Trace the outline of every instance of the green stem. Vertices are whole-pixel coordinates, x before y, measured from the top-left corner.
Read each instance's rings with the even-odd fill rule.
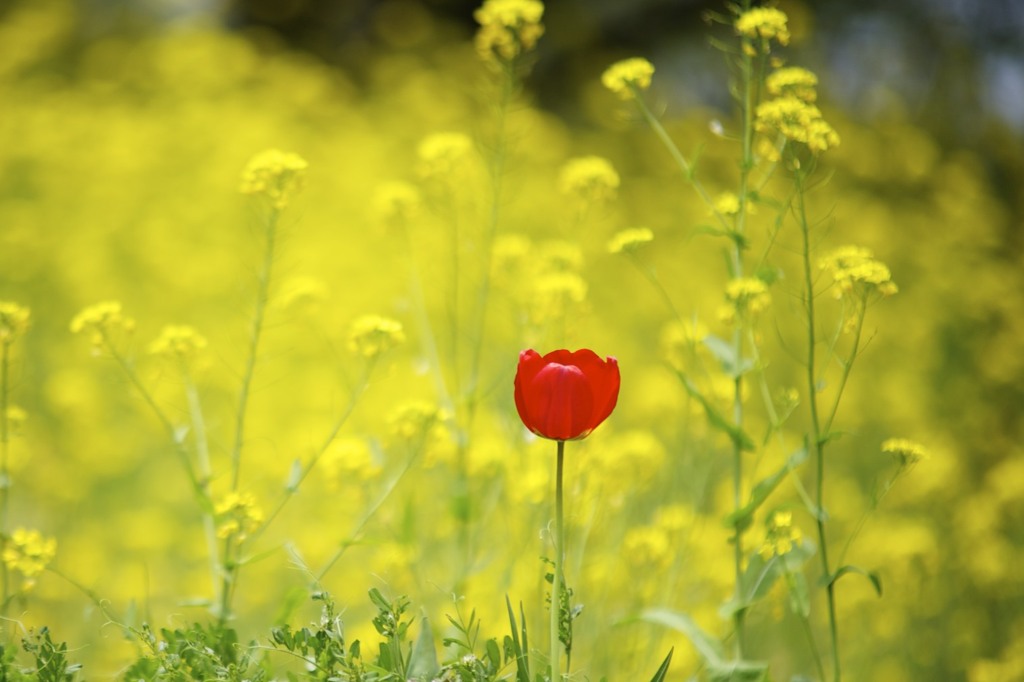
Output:
[[[209,558],[214,604],[221,598],[218,592],[220,585],[219,579],[221,567],[210,488],[212,477],[212,469],[205,423],[199,393],[186,363],[182,359],[181,370],[184,383],[191,423],[193,428],[199,476],[198,482],[203,498],[203,525]]]
[[[550,678],[552,682],[562,679],[559,668],[560,651],[561,647],[559,633],[561,606],[561,597],[560,592],[563,580],[562,571],[564,549],[563,544],[564,525],[563,514],[563,481],[564,441],[558,440],[557,446],[556,484],[555,489],[555,524],[553,533],[554,565],[551,593],[550,620]]]
[[[268,300],[270,278],[273,259],[279,209],[272,207],[268,216],[265,234],[266,242],[263,262],[259,275],[255,309],[250,330],[248,354],[239,395],[236,417],[234,441],[230,456],[231,468],[231,490],[237,492],[240,478],[241,456],[243,446],[245,421],[259,345],[263,329],[264,317]]]
[[[278,503],[258,528],[249,535],[245,542],[251,543],[258,539],[267,529],[297,492],[302,484],[318,463],[351,415],[359,399],[366,390],[375,364],[374,359],[367,365],[363,376],[353,391],[347,406],[339,415],[321,445],[303,467],[294,481],[290,481]]]
[[[250,331],[248,352],[237,404],[234,440],[230,456],[231,476],[231,492],[237,492],[240,484],[241,458],[244,443],[245,423],[253,378],[269,295],[269,289],[273,260],[279,209],[271,206],[265,230],[265,249],[261,269],[259,273],[255,306]],[[224,545],[219,620],[222,625],[230,618],[232,596],[237,587],[239,563],[239,546],[233,535],[225,539]]]
[[[511,105],[516,85],[515,64],[506,64],[497,112],[497,124],[494,151],[489,170],[491,185],[490,209],[482,252],[482,275],[477,302],[475,335],[468,384],[465,388],[466,414],[466,434],[471,433],[476,411],[482,355],[485,340],[487,303],[490,294],[493,244],[498,231],[501,201],[503,190],[502,184],[507,156],[506,128],[508,111]]]
[[[0,402],[0,532],[6,539],[10,488],[11,484],[9,473],[9,432],[8,409],[9,361],[10,343],[6,338],[0,344]],[[9,582],[10,578],[6,563],[2,563],[2,594],[3,600],[0,606],[0,616],[6,617],[10,586]]]
[[[867,304],[866,298],[862,298],[858,304],[857,320],[855,326],[852,346],[849,356],[845,361],[841,361],[842,370],[833,405],[824,426],[824,433],[826,437],[830,434],[832,425],[838,410],[843,393],[854,362],[857,356],[866,312]]]
[[[139,393],[158,419],[174,445],[175,451],[184,469],[197,500],[203,505],[207,503],[202,487],[191,462],[182,437],[157,403],[155,399],[142,383],[131,364],[116,349],[104,330],[100,328],[99,332],[103,346],[119,366]]]
[[[634,93],[634,100],[644,118],[680,169],[688,182],[693,186],[702,200],[712,211],[724,230],[729,232],[731,227],[723,215],[715,209],[714,201],[702,184],[694,175],[694,169],[671,138],[665,128],[653,113],[643,99],[639,90],[631,85]]]
[[[809,444],[816,466],[815,493],[816,508],[815,513],[821,563],[827,594],[830,635],[833,663],[833,682],[841,682],[841,670],[838,646],[838,628],[836,611],[835,590],[828,554],[824,505],[824,473],[825,469],[824,452],[825,442],[818,409],[816,355],[816,331],[814,283],[811,264],[810,226],[807,219],[804,192],[803,176],[799,171],[796,175],[798,206],[798,219],[803,239],[803,263],[808,333],[807,379],[812,432]]]

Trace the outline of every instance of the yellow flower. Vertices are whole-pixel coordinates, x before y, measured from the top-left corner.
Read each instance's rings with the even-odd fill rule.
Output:
[[[252,158],[243,172],[240,190],[243,194],[264,196],[269,199],[273,207],[280,210],[286,207],[292,196],[300,190],[304,183],[308,163],[301,157],[296,154],[273,149],[269,149],[259,153]]]
[[[568,160],[561,170],[559,178],[559,186],[562,193],[575,196],[585,202],[603,202],[614,198],[620,183],[620,177],[612,165],[608,160],[598,156],[585,156]]]
[[[817,76],[809,70],[799,67],[787,67],[776,70],[766,78],[766,88],[769,94],[775,97],[786,96],[792,96],[805,102],[812,103],[816,100],[817,96],[816,90],[818,82]]]
[[[8,344],[25,333],[30,325],[30,309],[13,302],[0,301],[0,343]]]
[[[771,299],[766,285],[762,280],[755,278],[735,278],[728,283],[726,289],[726,298],[730,305],[722,310],[721,317],[725,322],[731,323],[738,317],[752,316],[764,311],[770,305]]]
[[[787,25],[788,18],[784,12],[775,8],[758,7],[742,13],[735,22],[735,28],[739,34],[749,38],[758,38],[766,49],[768,41],[775,39],[779,44],[784,46],[788,44],[791,38]]]
[[[663,569],[670,565],[675,555],[669,538],[665,530],[659,527],[647,526],[642,526],[629,529],[623,539],[623,552],[630,562],[637,567]]]
[[[241,542],[261,524],[264,518],[262,510],[257,506],[255,498],[251,493],[230,492],[215,505],[214,513],[218,520],[217,529],[217,534],[220,539],[234,538],[237,542]]]
[[[604,71],[601,78],[603,85],[624,100],[634,99],[638,91],[646,90],[650,85],[654,70],[653,64],[644,58],[634,57],[614,63]]]
[[[782,556],[789,553],[800,544],[802,537],[800,530],[792,525],[792,512],[775,511],[769,518],[766,524],[766,537],[759,552],[764,559],[768,560],[775,556]]]
[[[206,339],[196,331],[193,327],[185,325],[169,325],[164,327],[159,337],[149,344],[148,351],[152,354],[156,354],[183,360],[193,356],[206,347],[207,343]]]
[[[840,136],[823,118],[820,110],[815,106],[793,95],[786,95],[761,103],[756,110],[755,129],[759,132],[771,135],[780,134],[791,141],[804,144],[811,152],[816,154],[838,146],[840,142]],[[767,148],[759,147],[760,152],[768,154],[771,161],[771,152]]]
[[[2,556],[3,562],[8,569],[18,571],[31,582],[54,558],[56,551],[56,540],[51,537],[44,537],[38,530],[27,530],[23,528],[18,528],[5,540]]]
[[[881,451],[892,455],[901,469],[906,469],[921,461],[928,460],[931,456],[924,446],[914,441],[903,438],[891,438],[884,441],[881,446]]]
[[[445,416],[444,411],[434,404],[420,400],[413,400],[400,405],[391,415],[389,419],[393,434],[403,440],[412,440],[425,434],[433,425],[444,420]]]
[[[350,437],[334,440],[323,453],[322,464],[325,476],[332,489],[337,490],[350,489],[377,477],[381,472],[381,466],[375,459],[370,446],[365,439]]]
[[[627,253],[634,253],[642,246],[653,241],[653,233],[649,228],[642,227],[624,230],[619,232],[609,241],[607,246],[608,252],[612,254]]]
[[[740,204],[739,199],[733,192],[725,192],[717,196],[714,201],[714,210],[723,215],[734,215],[739,212]]]
[[[282,309],[309,312],[316,309],[317,305],[326,299],[328,294],[327,285],[321,280],[307,276],[295,276],[285,281],[281,288],[280,292],[275,300],[274,305]]]
[[[387,225],[403,225],[418,214],[422,203],[422,199],[419,190],[411,184],[400,181],[389,181],[381,184],[375,189],[371,199],[371,208],[373,217]]]
[[[419,161],[419,174],[426,178],[449,178],[464,168],[473,149],[473,142],[469,137],[461,132],[448,132],[434,133],[424,138],[417,147],[417,154]]]
[[[393,319],[371,314],[359,317],[351,325],[349,336],[349,351],[368,359],[375,358],[404,342],[405,338],[401,323]]]
[[[120,333],[133,333],[135,326],[135,321],[131,318],[123,315],[121,302],[115,301],[105,301],[85,308],[74,317],[70,324],[70,331],[76,334],[85,332],[90,334],[90,340],[96,350],[103,346],[105,340],[109,342],[111,334]]]
[[[475,37],[475,45],[478,53],[487,62],[500,61],[508,62],[513,60],[522,53],[532,49],[543,34],[544,28],[540,22],[544,11],[544,4],[539,0],[485,0],[484,4],[474,12],[474,17],[481,27]]]
[[[20,406],[9,404],[6,411],[6,416],[9,429],[14,432],[19,431],[27,421],[28,417],[28,413]]]
[[[883,263],[875,258],[868,248],[857,246],[844,246],[819,259],[819,267],[830,272],[837,286],[835,294],[837,299],[847,295],[859,298],[875,293],[883,297],[892,295],[898,292],[898,286],[892,281],[890,269]]]
[[[702,341],[709,333],[705,325],[696,319],[690,319],[683,321],[670,321],[663,329],[660,338],[660,346],[662,357],[670,367],[678,371],[683,371],[704,347]]]

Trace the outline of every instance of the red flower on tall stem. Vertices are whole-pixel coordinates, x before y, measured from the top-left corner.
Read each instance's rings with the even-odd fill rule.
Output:
[[[591,350],[583,349],[573,352],[563,349],[553,351],[543,356],[531,349],[523,351],[520,355],[515,381],[515,402],[520,417],[529,430],[542,437],[559,441],[582,439],[588,435],[611,414],[616,404],[620,386],[620,375],[616,359],[612,357],[603,360]]]

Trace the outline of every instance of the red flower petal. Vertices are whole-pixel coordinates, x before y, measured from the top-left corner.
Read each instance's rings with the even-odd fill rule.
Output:
[[[561,348],[542,356],[530,349],[521,353],[515,381],[515,399],[517,410],[524,424],[537,435],[556,440],[571,440],[585,437],[610,415],[616,404],[620,383],[619,369],[614,357],[603,361],[592,350],[584,349],[572,352]]]

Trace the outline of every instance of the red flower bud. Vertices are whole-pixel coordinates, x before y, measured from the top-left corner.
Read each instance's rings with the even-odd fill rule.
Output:
[[[584,438],[609,416],[616,405],[620,384],[620,374],[616,359],[611,357],[603,360],[588,348],[572,352],[563,349],[553,351],[542,357],[532,349],[521,352],[514,384],[516,407],[523,422],[530,431],[545,438],[562,441]]]

